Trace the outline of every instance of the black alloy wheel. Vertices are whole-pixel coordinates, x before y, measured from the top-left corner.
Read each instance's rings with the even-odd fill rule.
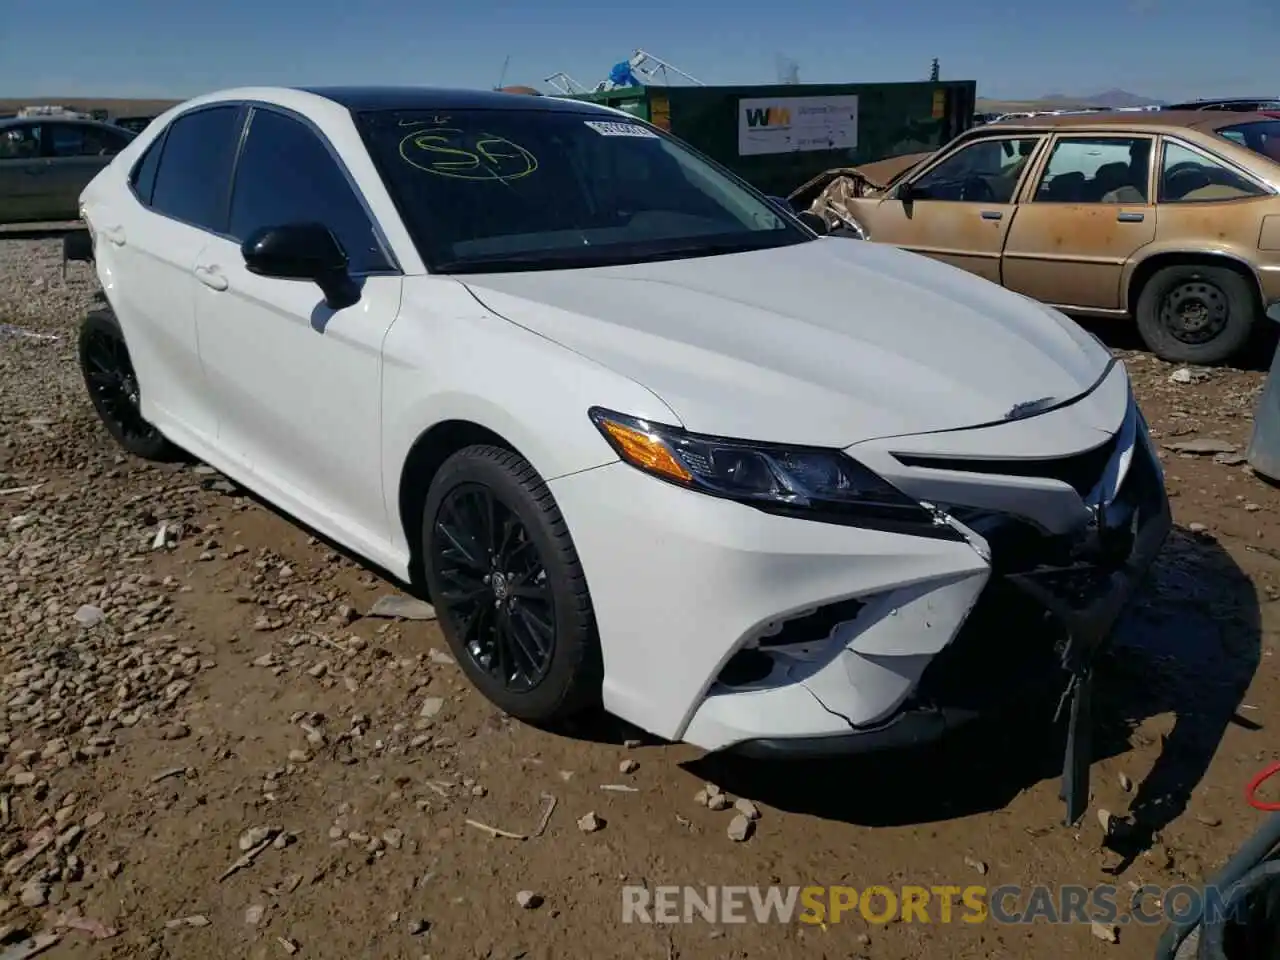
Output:
[[[422,558],[427,587],[445,637],[464,672],[486,698],[508,714],[533,724],[550,725],[599,704],[604,668],[595,619],[583,569],[567,526],[551,493],[534,468],[515,451],[484,444],[463,448],[449,457],[433,477],[425,499],[422,522]]]
[[[465,483],[449,491],[436,515],[436,528],[440,549],[436,570],[443,587],[434,602],[446,608],[470,660],[509,692],[522,693],[533,689],[547,674],[555,649],[555,605],[546,572],[535,545],[521,519],[486,486]]]
[[[141,409],[141,388],[122,333],[115,318],[108,312],[98,311],[88,315],[81,327],[78,346],[82,374],[92,403],[99,417],[117,443],[127,451],[144,459],[157,460],[171,459],[176,451],[159,430],[144,418]]]

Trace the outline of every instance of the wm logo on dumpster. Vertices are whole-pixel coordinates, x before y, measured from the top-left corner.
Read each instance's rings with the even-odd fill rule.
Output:
[[[748,128],[772,128],[789,126],[791,122],[791,112],[787,107],[771,106],[758,108],[746,108],[745,113]]]

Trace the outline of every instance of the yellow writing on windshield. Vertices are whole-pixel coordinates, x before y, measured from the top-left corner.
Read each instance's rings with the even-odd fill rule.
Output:
[[[417,169],[439,176],[461,180],[510,182],[528,176],[538,169],[538,161],[530,151],[509,139],[485,132],[469,133],[460,129],[436,127],[418,130],[403,138],[400,144],[400,154],[404,161]]]

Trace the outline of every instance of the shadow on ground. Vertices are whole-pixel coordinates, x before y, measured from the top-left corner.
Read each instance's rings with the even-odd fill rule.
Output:
[[[1115,644],[1100,661],[1095,698],[1094,758],[1103,759],[1125,753],[1146,719],[1171,713],[1176,718],[1162,743],[1160,756],[1147,779],[1138,786],[1131,808],[1132,822],[1120,851],[1127,860],[1151,844],[1152,836],[1184,811],[1192,790],[1201,781],[1228,724],[1238,721],[1237,709],[1260,660],[1260,613],[1253,585],[1218,542],[1175,530],[1136,603],[1118,629]],[[685,765],[695,775],[779,809],[868,826],[920,824],[998,810],[1031,785],[1061,776],[1065,731],[1053,724],[1054,698],[1040,698],[1028,706],[960,729],[936,744],[909,750],[816,761],[755,761],[712,753]]]

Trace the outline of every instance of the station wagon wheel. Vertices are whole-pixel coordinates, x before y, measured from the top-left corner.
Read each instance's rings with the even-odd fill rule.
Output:
[[[88,315],[81,326],[78,344],[79,360],[83,377],[92,403],[101,421],[118,444],[132,454],[148,460],[170,460],[178,453],[158,429],[146,420],[141,411],[141,388],[122,332],[113,315],[105,311],[97,311]]]
[[[1187,264],[1160,268],[1147,280],[1138,297],[1136,316],[1139,330],[1148,347],[1162,359],[1172,362],[1214,364],[1228,360],[1246,345],[1255,329],[1260,312],[1256,295],[1249,281],[1232,269],[1216,266]]]
[[[515,453],[492,446],[473,446],[452,455],[438,471],[427,494],[423,523],[423,556],[428,588],[447,641],[468,677],[489,700],[509,714],[532,723],[543,724],[561,720],[598,701],[603,668],[585,578],[565,524],[548,489],[530,465]]]
[[[1214,284],[1197,279],[1183,282],[1164,296],[1160,307],[1162,324],[1180,341],[1194,346],[1209,342],[1222,333],[1226,326],[1229,313],[1227,298],[1224,292]]]

